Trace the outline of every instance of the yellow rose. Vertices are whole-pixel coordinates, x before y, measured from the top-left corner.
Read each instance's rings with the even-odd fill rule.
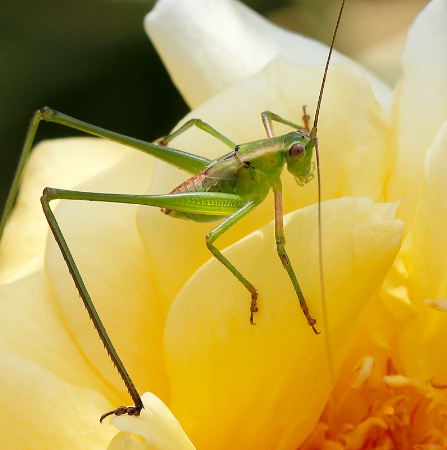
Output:
[[[443,290],[442,219],[443,121],[446,116],[441,80],[438,84],[439,94],[422,102],[432,129],[420,131],[421,114],[406,109],[423,83],[416,75],[422,70],[416,61],[397,89],[390,120],[385,111],[392,95],[379,83],[350,64],[331,66],[320,119],[319,134],[324,199],[331,199],[323,204],[323,241],[328,327],[324,326],[319,279],[315,181],[300,189],[289,175],[284,175],[286,245],[310,307],[324,334],[315,336],[305,322],[292,287],[275,253],[271,198],[216,243],[260,292],[255,328],[249,324],[249,294],[209,253],[203,241],[210,225],[171,220],[154,208],[62,201],[56,214],[93,299],[115,345],[138,389],[155,393],[142,396],[146,406],[140,418],[123,416],[111,419],[122,431],[112,441],[109,448],[193,448],[265,448],[360,448],[373,437],[381,445],[395,433],[411,445],[426,443],[442,445],[442,410],[445,406],[446,365],[441,359],[445,314],[433,308],[443,308]],[[45,184],[94,191],[141,193],[166,193],[186,178],[183,173],[139,153],[101,140],[86,138],[40,144],[30,162],[18,204],[5,232],[1,250],[1,298],[2,406],[7,412],[0,428],[3,440],[12,448],[104,448],[117,431],[111,426],[98,424],[98,415],[130,400],[97,337],[52,237],[45,246],[47,228],[37,200]],[[228,68],[212,62],[215,73],[182,62],[177,70],[194,75],[195,85],[178,85],[191,104],[201,103],[224,86],[232,86],[206,101],[187,117],[201,117],[237,143],[261,138],[263,132],[259,115],[266,108],[297,122],[304,103],[314,112],[322,71],[305,58],[301,66],[276,58],[257,74],[233,85],[259,69],[292,39],[237,4],[222,2],[215,20],[233,24],[243,22],[244,37],[231,28],[219,49],[245,48],[246,71],[231,80]],[[176,147],[212,158],[227,151],[211,137],[194,129],[174,141]],[[439,24],[436,36],[444,36],[441,0],[430,3],[411,33],[422,32]],[[208,10],[188,16],[179,8],[180,20],[172,25],[215,31]],[[410,167],[408,177],[403,164],[407,132],[414,138],[412,150],[427,154],[425,179],[422,167]],[[401,251],[393,264],[400,247],[402,222],[393,218],[397,204],[382,204],[403,199],[398,215],[408,222]],[[252,31],[276,44],[267,52],[253,46]],[[426,66],[446,62],[425,42]],[[217,41],[200,35],[200,41],[212,56]],[[418,187],[407,200],[407,185],[417,178]],[[328,50],[316,49],[312,54],[324,62]],[[406,49],[407,61],[415,57],[410,39]],[[331,365],[338,379],[334,390]],[[408,164],[422,164],[420,155]],[[42,174],[42,164],[54,174]],[[446,69],[434,66],[436,76]],[[218,50],[217,60],[228,61]],[[269,59],[258,62],[265,52]],[[278,135],[286,129],[277,125]]]

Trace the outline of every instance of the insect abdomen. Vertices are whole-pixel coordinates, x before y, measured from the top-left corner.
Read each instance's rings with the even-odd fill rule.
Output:
[[[230,183],[226,180],[214,179],[207,176],[204,170],[194,175],[171,191],[170,194],[176,194],[188,192],[218,192],[233,193],[233,186],[229,186]],[[219,220],[228,216],[221,216],[202,214],[192,213],[163,208],[161,212],[172,217],[193,220],[197,222],[206,222]]]
[[[203,170],[190,178],[178,186],[169,193],[173,194],[175,193],[192,192],[202,192],[208,190],[204,188],[204,183],[207,178]]]

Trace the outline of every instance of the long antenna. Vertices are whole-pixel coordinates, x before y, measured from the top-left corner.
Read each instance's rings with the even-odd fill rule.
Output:
[[[325,67],[319,95],[315,114],[313,128],[317,129],[319,115],[322,98],[327,76],[327,74],[331,58],[335,40],[337,33],[342,14],[345,2],[345,0],[343,0],[341,5],[336,24],[333,34],[328,55]]]
[[[325,287],[325,280],[323,262],[322,224],[322,214],[321,205],[322,197],[319,150],[318,147],[317,127],[322,99],[324,89],[335,40],[343,10],[345,2],[345,0],[342,0],[342,2],[332,38],[321,85],[315,114],[313,127],[310,135],[315,138],[315,148],[317,171],[318,199],[318,228],[319,250],[319,262],[320,284],[322,304],[324,328],[326,331],[325,338],[330,376],[333,383],[335,383],[335,372],[333,362],[330,339],[328,331],[329,325]]]

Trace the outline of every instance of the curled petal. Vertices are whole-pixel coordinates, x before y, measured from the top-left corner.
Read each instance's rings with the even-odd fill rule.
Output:
[[[436,310],[441,311],[447,311],[447,298],[439,298],[439,299],[432,300],[434,299],[427,299],[425,302],[426,304]]]
[[[142,397],[144,408],[138,418],[125,415],[112,418],[111,422],[123,431],[113,438],[108,447],[108,450],[142,450],[146,449],[151,450],[194,450],[194,446],[184,432],[181,426],[164,403],[152,393],[145,393]]]

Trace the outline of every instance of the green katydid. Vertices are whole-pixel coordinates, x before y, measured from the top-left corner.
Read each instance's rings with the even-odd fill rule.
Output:
[[[190,173],[191,177],[167,194],[161,195],[137,195],[73,191],[48,187],[44,189],[41,201],[46,218],[89,315],[109,355],[125,384],[135,406],[122,406],[101,416],[100,421],[112,414],[139,415],[143,406],[140,396],[115,349],[96,310],[59,225],[49,205],[53,199],[82,200],[144,205],[158,207],[168,216],[201,222],[222,221],[205,236],[206,244],[211,253],[239,280],[251,295],[250,312],[250,323],[254,325],[254,315],[258,310],[256,289],[214,245],[215,241],[232,226],[256,208],[272,189],[274,195],[275,211],[275,238],[279,258],[291,281],[306,319],[315,333],[319,334],[315,326],[316,320],[311,316],[308,306],[286,252],[283,224],[281,173],[285,165],[300,186],[312,181],[316,164],[312,161],[315,148],[319,197],[321,197],[317,131],[319,112],[334,42],[344,5],[343,0],[339,13],[325,68],[312,129],[309,125],[310,118],[303,107],[303,125],[298,125],[267,110],[260,115],[268,138],[237,145],[208,124],[198,119],[191,119],[176,131],[153,144],[132,138],[88,124],[46,107],[36,111],[31,121],[18,167],[0,224],[0,238],[15,201],[21,179],[40,121],[54,122],[89,134],[120,143],[153,156]],[[170,142],[193,126],[197,127],[217,139],[230,148],[229,152],[217,159],[211,160],[170,147]],[[273,122],[284,124],[296,130],[280,136],[275,136]],[[320,268],[321,272],[321,218],[321,214],[319,218],[320,236]],[[323,281],[322,271],[319,276]]]

